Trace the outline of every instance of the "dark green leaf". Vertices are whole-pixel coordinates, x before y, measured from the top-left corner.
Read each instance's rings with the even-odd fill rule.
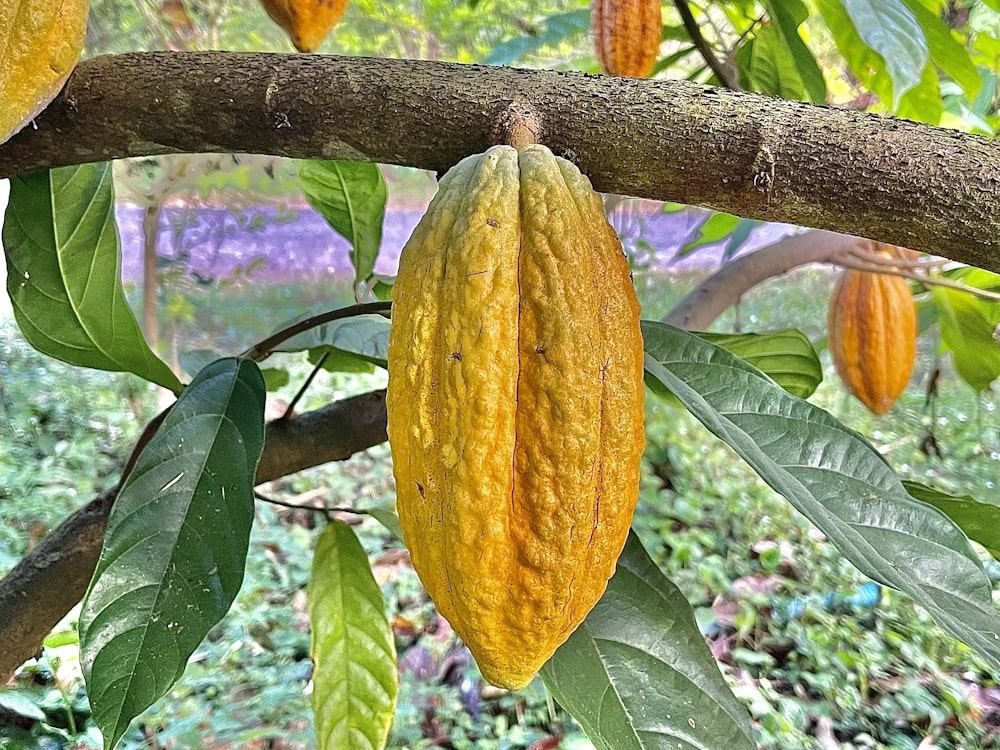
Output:
[[[80,614],[81,661],[95,721],[104,735],[106,749],[114,746],[135,717],[163,695],[183,672],[186,662],[211,627],[226,614],[242,583],[253,511],[254,474],[263,447],[264,384],[256,364],[246,360],[224,359],[205,367],[179,397],[129,473],[111,511],[101,556]]]
[[[398,685],[393,632],[387,619],[381,591],[373,576],[367,556],[350,526],[333,520],[318,538],[308,591],[312,652],[314,662],[312,703],[319,750],[374,750],[384,747],[393,718]]]
[[[974,649],[1000,669],[1000,621],[993,606],[990,583],[966,537],[943,513],[910,497],[885,459],[863,438],[821,410],[784,392],[750,365],[690,333],[662,325],[655,338],[645,337],[647,371],[662,382],[706,427],[733,448],[770,485],[816,525],[861,572],[879,582],[903,591],[924,607],[945,630]]]
[[[297,162],[299,182],[307,199],[314,208],[321,213],[327,222],[353,246],[349,257],[355,270],[355,282],[363,282],[372,275],[381,243],[383,222],[387,197],[387,187],[378,165],[365,162],[302,160]]]
[[[929,59],[928,43],[924,31],[910,9],[900,0],[840,0],[862,41],[881,57],[893,82],[893,108],[896,109],[902,96],[918,84]]]
[[[903,484],[907,492],[916,499],[934,506],[946,514],[971,539],[977,542],[987,549],[994,558],[1000,559],[1000,504],[982,501],[967,495],[962,497],[950,495],[925,485],[905,480]]]
[[[931,288],[931,294],[937,308],[937,318],[941,331],[943,342],[952,353],[956,370],[962,379],[977,391],[986,391],[1000,374],[1000,344],[995,337],[996,321],[987,315],[983,304],[970,294],[959,290],[936,286]],[[997,308],[996,302],[991,307]]]
[[[645,750],[649,748],[668,748],[680,750],[754,749],[749,716],[731,693],[698,628],[691,607],[676,587],[659,571],[634,535],[630,536],[607,591],[582,624],[543,667],[541,677],[558,702],[579,722],[599,750]]]
[[[9,203],[3,228],[3,244],[7,261],[7,284],[16,319],[26,339],[40,352],[76,365],[112,371],[129,371],[178,393],[182,386],[171,370],[149,348],[128,305],[120,279],[121,259],[115,222],[111,170],[107,163],[51,170],[11,179]]]

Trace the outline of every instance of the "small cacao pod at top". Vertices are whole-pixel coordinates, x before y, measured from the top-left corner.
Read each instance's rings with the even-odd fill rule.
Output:
[[[316,50],[344,13],[348,0],[261,0],[262,5],[269,15],[289,36],[294,46],[300,52],[307,53]]]
[[[917,328],[915,304],[906,280],[898,276],[846,269],[838,281],[831,297],[828,319],[828,345],[837,372],[847,388],[875,414],[880,415],[888,410],[907,386],[914,365]],[[878,253],[887,257],[904,257],[894,246],[878,245]]]
[[[660,0],[593,0],[591,10],[591,25],[597,57],[603,71],[609,75],[637,77],[648,77],[652,72],[658,57],[662,34],[662,25]]]
[[[572,165],[538,144],[519,149],[502,145],[463,160],[442,178],[439,190],[402,251],[394,293],[389,349],[388,429],[396,481],[399,518],[415,569],[438,608],[468,645],[488,682],[512,689],[523,687],[584,618],[604,592],[625,542],[637,499],[643,432],[643,357],[638,305],[623,250],[589,181]]]

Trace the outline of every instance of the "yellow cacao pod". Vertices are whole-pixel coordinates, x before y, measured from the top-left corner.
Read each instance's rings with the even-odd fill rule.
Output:
[[[524,686],[602,596],[625,541],[637,499],[640,459],[643,448],[643,370],[639,310],[623,250],[586,176],[541,145],[520,149],[502,145],[463,160],[443,177],[437,194],[402,251],[393,297],[393,320],[389,342],[388,429],[395,474],[399,517],[414,567],[439,610],[470,647],[487,681],[512,690]]]
[[[262,5],[272,19],[286,31],[297,50],[304,53],[313,52],[323,41],[342,16],[346,8],[347,0],[261,0]]]
[[[897,276],[847,269],[841,275],[832,294],[828,318],[828,345],[836,370],[847,388],[875,414],[881,415],[890,408],[908,384],[914,363],[917,326],[915,305],[906,280]],[[887,257],[902,257],[889,246],[882,246],[882,253]]]
[[[6,141],[35,117],[59,92],[75,66],[84,44],[88,13],[88,0],[0,0],[0,143]]]
[[[597,57],[603,71],[609,75],[637,77],[648,77],[652,72],[658,56],[662,33],[660,0],[593,0],[591,10],[591,25]]]

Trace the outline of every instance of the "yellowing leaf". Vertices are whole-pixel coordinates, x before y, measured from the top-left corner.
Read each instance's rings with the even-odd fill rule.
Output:
[[[88,12],[88,0],[0,0],[0,143],[6,141],[23,127],[49,103],[61,89],[76,63],[83,48]]]

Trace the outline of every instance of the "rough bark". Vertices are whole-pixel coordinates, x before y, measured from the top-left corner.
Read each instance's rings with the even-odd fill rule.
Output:
[[[45,537],[0,583],[0,686],[7,682],[21,664],[38,653],[45,637],[83,596],[97,563],[109,513],[117,493],[116,488],[103,493],[72,515]],[[355,453],[386,441],[385,391],[381,390],[339,401],[315,411],[269,423],[267,430],[265,446],[256,477],[258,483],[269,481],[305,468],[348,458]]]
[[[789,222],[872,238],[1000,271],[1000,142],[889,117],[828,108],[675,81],[598,77],[572,73],[388,59],[210,52],[206,53],[142,53],[96,58],[80,65],[61,94],[31,126],[0,147],[0,176],[16,175],[46,167],[140,155],[215,151],[374,161],[442,171],[466,155],[486,149],[496,117],[513,103],[536,114],[542,125],[542,141],[557,152],[571,156],[599,190],[705,206],[752,218]]]

